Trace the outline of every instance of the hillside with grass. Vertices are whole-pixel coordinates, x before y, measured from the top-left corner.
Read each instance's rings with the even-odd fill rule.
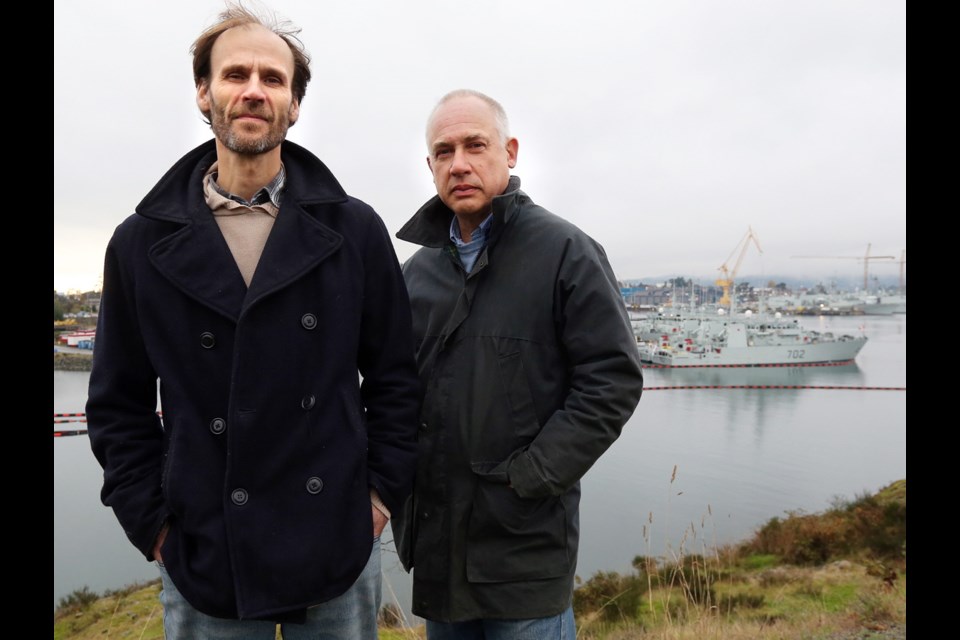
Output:
[[[675,640],[718,638],[733,640],[898,640],[906,638],[906,480],[899,480],[873,494],[835,500],[831,508],[821,513],[788,512],[763,524],[751,539],[706,553],[685,553],[682,548],[669,558],[636,556],[631,573],[599,572],[578,583],[574,598],[579,640],[628,640],[636,638]],[[158,600],[159,581],[99,595],[83,588],[60,600],[54,619],[54,640],[87,640],[105,638],[162,639],[162,613]],[[381,613],[381,640],[424,639],[423,627],[413,629],[396,626],[397,615],[387,606]]]

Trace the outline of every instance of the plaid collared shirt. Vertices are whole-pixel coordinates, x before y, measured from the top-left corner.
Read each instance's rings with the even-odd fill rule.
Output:
[[[280,171],[270,182],[255,193],[252,199],[248,201],[239,196],[230,193],[221,188],[217,183],[218,173],[213,170],[210,181],[210,186],[219,194],[224,197],[249,207],[263,204],[268,201],[271,202],[279,209],[285,184],[285,167],[281,164]]]

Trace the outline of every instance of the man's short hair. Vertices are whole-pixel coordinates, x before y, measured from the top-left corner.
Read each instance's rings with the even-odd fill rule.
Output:
[[[509,130],[509,122],[504,108],[498,101],[483,93],[475,90],[467,89],[458,89],[450,92],[443,96],[437,103],[431,112],[427,120],[426,135],[429,136],[429,132],[436,114],[439,109],[445,104],[451,100],[459,98],[472,97],[479,99],[488,105],[491,109],[493,113],[497,130],[503,144],[506,144],[510,137]],[[431,141],[427,138],[427,145],[429,149]]]
[[[285,20],[280,20],[274,15],[268,15],[264,12],[258,13],[241,5],[230,2],[219,16],[217,22],[203,32],[189,49],[193,55],[193,70],[195,86],[199,88],[202,83],[209,82],[211,71],[211,53],[217,38],[230,28],[250,25],[260,25],[282,38],[292,52],[294,63],[294,72],[292,82],[292,94],[297,103],[301,103],[311,76],[310,65],[310,57],[298,35],[301,30]],[[208,119],[210,114],[204,114]]]

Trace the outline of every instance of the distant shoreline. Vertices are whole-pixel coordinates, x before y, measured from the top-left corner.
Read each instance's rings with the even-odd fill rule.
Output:
[[[92,353],[67,353],[59,352],[53,354],[53,366],[54,370],[69,371],[90,371],[92,364]]]

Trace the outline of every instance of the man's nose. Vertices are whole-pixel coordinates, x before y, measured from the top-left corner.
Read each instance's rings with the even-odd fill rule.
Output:
[[[265,98],[265,93],[259,75],[254,72],[249,78],[243,89],[242,98],[249,101],[263,101]]]
[[[457,147],[454,151],[450,169],[451,174],[456,175],[462,175],[470,172],[471,168],[466,155],[463,149]]]

